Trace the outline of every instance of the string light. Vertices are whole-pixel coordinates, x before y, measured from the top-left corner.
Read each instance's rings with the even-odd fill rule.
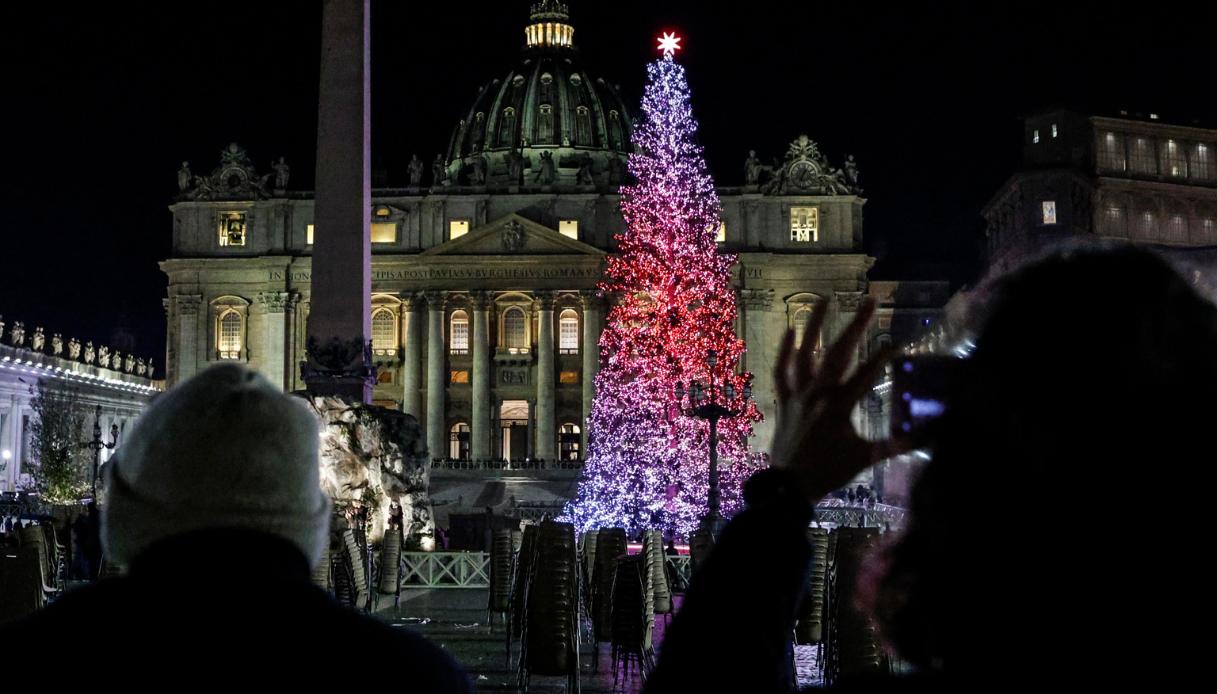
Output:
[[[750,373],[734,373],[746,346],[733,332],[737,309],[730,275],[736,256],[719,254],[715,236],[720,224],[720,203],[695,136],[698,126],[692,114],[689,89],[683,67],[670,58],[680,39],[666,34],[665,57],[650,63],[640,122],[634,132],[629,169],[637,182],[622,188],[621,208],[628,230],[617,236],[619,253],[608,260],[602,293],[615,298],[600,339],[602,367],[595,380],[596,396],[588,420],[589,450],[576,497],[563,514],[581,530],[602,527],[625,527],[630,534],[644,528],[659,528],[679,538],[687,537],[707,510],[708,423],[681,413],[673,396],[677,383],[711,382],[711,368],[706,355],[713,349],[715,378],[730,383],[733,397],[720,403],[742,414],[719,422],[719,455],[722,510],[728,517],[740,506],[742,483],[753,469],[754,457],[747,446],[753,423],[762,418],[754,403],[742,396]]]

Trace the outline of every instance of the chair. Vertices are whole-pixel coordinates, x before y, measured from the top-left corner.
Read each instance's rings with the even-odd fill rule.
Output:
[[[668,580],[666,560],[661,532],[657,530],[645,531],[643,543],[643,551],[645,570],[650,578],[650,586],[654,613],[670,616],[673,610],[672,591]]]
[[[593,672],[598,669],[599,642],[611,642],[612,636],[611,618],[612,600],[612,592],[618,558],[627,554],[627,538],[624,528],[601,528],[598,533],[596,544],[592,614],[594,637],[594,645]]]
[[[377,588],[375,599],[378,606],[380,595],[393,595],[395,608],[399,603],[401,588],[402,535],[400,529],[390,528],[384,535],[382,540],[380,560],[377,572]]]
[[[363,560],[363,553],[354,532],[350,528],[343,532],[343,545],[344,551],[342,556],[345,570],[349,583],[349,596],[350,604],[357,609],[368,611],[371,605],[371,597],[366,573]]]
[[[524,633],[526,610],[525,603],[533,564],[536,554],[538,525],[527,525],[523,532],[521,547],[514,567],[506,633],[506,655],[507,667],[511,668],[511,650],[513,639],[522,638]]]
[[[646,589],[647,579],[642,555],[621,557],[616,563],[611,591],[610,641],[615,690],[619,675],[628,680],[631,662],[635,662],[644,681],[651,668],[651,647],[650,640],[653,623],[652,601]]]
[[[521,690],[527,692],[531,675],[567,676],[567,692],[579,693],[579,624],[578,559],[573,525],[547,520],[538,525],[537,544],[525,601],[525,623],[518,679]]]
[[[44,533],[39,526],[24,526],[19,533],[19,540],[23,546],[28,545],[34,548],[37,553],[43,592],[48,599],[52,599],[58,594],[60,589],[54,585],[53,567],[49,554]]]
[[[826,616],[826,631],[824,638],[823,679],[827,687],[844,677],[885,672],[889,669],[889,662],[881,647],[877,626],[869,616],[855,608],[854,589],[863,560],[874,548],[878,539],[878,528],[839,527],[830,534],[828,554],[832,557],[827,570],[825,610]]]
[[[807,532],[809,542],[812,548],[812,561],[809,579],[800,607],[796,629],[796,643],[803,645],[822,644],[825,592],[828,563],[827,561],[829,538],[828,531],[822,528],[809,528]]]
[[[488,616],[488,623],[493,629],[493,618],[496,613],[501,615],[505,625],[508,619],[507,614],[511,607],[512,570],[514,561],[512,529],[494,530],[491,544],[489,585],[487,606]]]
[[[333,584],[332,565],[332,556],[330,544],[327,542],[322,546],[321,556],[317,565],[312,572],[312,580],[315,585],[328,593],[332,593],[334,588]]]

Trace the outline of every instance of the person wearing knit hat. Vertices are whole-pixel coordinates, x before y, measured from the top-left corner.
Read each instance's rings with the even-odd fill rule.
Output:
[[[164,674],[190,673],[191,683],[267,680],[315,685],[315,668],[342,658],[336,644],[357,645],[358,663],[392,663],[381,675],[400,685],[398,673],[407,673],[411,692],[473,692],[468,676],[445,651],[414,633],[388,625],[343,606],[313,584],[312,573],[328,549],[331,503],[319,486],[319,424],[305,402],[281,392],[261,376],[235,362],[213,366],[155,399],[104,468],[105,500],[102,510],[102,538],[108,562],[128,567],[127,575],[69,591],[46,609],[17,622],[0,626],[0,643],[31,672],[59,666],[60,652],[43,647],[67,634],[102,634],[69,654],[79,672],[117,672],[124,683],[165,683]]]
[[[136,424],[127,441],[104,467],[107,500],[102,517],[102,541],[108,559],[124,566],[158,540],[194,530],[210,528],[243,528],[282,537],[302,551],[312,568],[318,563],[329,537],[330,499],[320,490],[318,429],[316,418],[302,401],[282,393],[261,376],[235,363],[217,365],[162,396]]]

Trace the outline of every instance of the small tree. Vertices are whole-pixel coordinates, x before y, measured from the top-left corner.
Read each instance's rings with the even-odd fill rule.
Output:
[[[57,505],[74,504],[90,491],[88,450],[83,446],[85,413],[78,390],[59,387],[40,380],[34,391],[36,396],[30,402],[36,416],[31,423],[31,450],[36,463],[31,472],[37,491],[46,503]]]

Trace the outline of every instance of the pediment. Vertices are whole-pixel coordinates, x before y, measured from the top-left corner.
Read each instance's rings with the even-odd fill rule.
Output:
[[[563,235],[555,230],[513,213],[488,223],[463,236],[423,251],[420,255],[579,255],[602,256],[606,253],[590,245]]]

